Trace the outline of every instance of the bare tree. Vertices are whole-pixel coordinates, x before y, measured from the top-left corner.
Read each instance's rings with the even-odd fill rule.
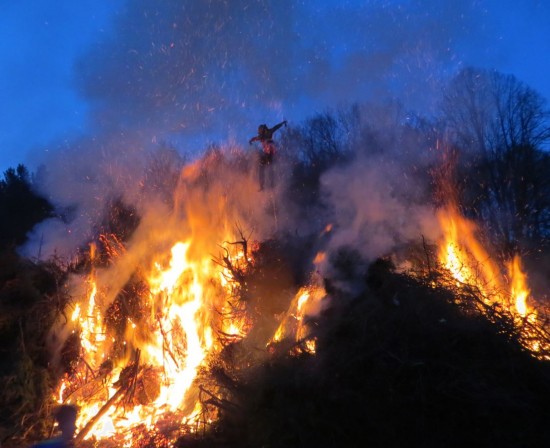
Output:
[[[530,146],[540,149],[546,148],[550,142],[550,111],[546,106],[546,100],[538,93],[513,76],[491,71],[468,68],[460,72],[450,83],[445,93],[442,108],[446,123],[457,144],[463,148],[475,151],[500,153],[515,146]]]
[[[307,120],[305,125],[302,129],[303,149],[303,155],[308,164],[314,166],[316,165],[324,167],[332,162],[338,157],[341,150],[342,139],[340,135],[341,131],[339,124],[335,116],[328,112],[317,114],[317,115]]]
[[[509,150],[515,147],[523,147],[544,148],[550,141],[550,112],[546,107],[546,100],[535,91],[521,82],[511,75],[503,75],[497,72],[491,72],[489,76],[490,85],[489,86],[495,111],[488,142],[493,151]]]
[[[442,106],[442,110],[449,134],[457,145],[467,150],[483,152],[486,150],[486,142],[491,122],[491,95],[489,95],[488,82],[486,75],[474,69],[469,68],[462,71],[452,79],[445,93]]]
[[[460,148],[465,156],[460,168],[466,209],[469,213],[487,222],[493,235],[509,250],[515,250],[518,243],[525,240],[537,240],[550,233],[550,182],[548,174],[550,167],[550,155],[547,150],[550,145],[550,112],[543,97],[513,76],[491,71],[468,68],[459,73],[451,82],[444,97],[442,110],[447,130],[453,144]]]

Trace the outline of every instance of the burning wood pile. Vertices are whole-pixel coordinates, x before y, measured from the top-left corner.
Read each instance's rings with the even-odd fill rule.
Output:
[[[73,403],[80,408],[76,441],[83,446],[166,446],[183,434],[205,431],[216,418],[218,409],[226,405],[205,367],[219,356],[227,363],[231,356],[232,369],[249,367],[267,355],[270,343],[290,338],[307,344],[307,350],[314,352],[314,342],[309,339],[304,319],[309,301],[319,303],[324,296],[322,288],[307,285],[293,298],[297,288],[281,258],[273,258],[278,251],[275,242],[265,242],[249,250],[249,241],[240,230],[238,241],[226,243],[220,247],[220,256],[191,259],[193,241],[177,242],[171,247],[169,257],[155,259],[149,272],[138,266],[108,305],[106,301],[112,285],[105,282],[105,273],[127,254],[115,236],[99,238],[99,249],[93,244],[89,252],[91,268],[87,274],[78,278],[83,297],[73,305],[70,318],[59,323],[57,334],[78,335],[67,339],[60,353],[69,367],[55,394],[58,403]],[[94,259],[109,259],[106,267],[97,267]]]
[[[217,257],[196,261],[189,258],[192,242],[178,242],[171,247],[169,258],[154,260],[150,274],[140,270],[133,273],[104,312],[99,312],[109,285],[101,284],[101,269],[93,267],[97,249],[90,249],[91,269],[85,279],[86,300],[74,306],[71,321],[78,323],[79,338],[67,339],[78,347],[64,349],[73,353],[72,366],[55,394],[59,403],[73,402],[80,407],[79,431],[75,441],[82,446],[169,446],[181,437],[207,433],[221,416],[239,415],[239,383],[272,355],[298,356],[315,354],[317,337],[306,324],[306,315],[316,314],[326,293],[323,286],[310,282],[301,288],[284,262],[279,241],[266,241],[252,245],[240,228],[237,238],[223,244]],[[508,275],[503,274],[477,240],[475,226],[453,209],[441,209],[440,218],[444,239],[437,250],[426,249],[426,258],[420,278],[430,288],[452,291],[455,304],[467,315],[484,317],[510,339],[515,339],[536,358],[547,359],[550,338],[543,312],[530,297],[517,259],[510,263]],[[102,253],[109,254],[109,264],[124,256],[124,246],[110,247],[116,239],[103,237],[100,241]]]
[[[531,295],[526,276],[522,269],[520,257],[516,254],[511,260],[506,261],[504,270],[499,266],[480,242],[479,237],[479,230],[475,224],[460,215],[456,206],[451,205],[440,210],[438,216],[444,236],[437,255],[441,267],[435,284],[455,291],[458,305],[472,307],[496,324],[506,321],[510,324],[523,346],[537,358],[548,360],[550,356],[550,330],[548,314],[548,308],[537,302]]]
[[[445,406],[460,406],[463,390],[480,402],[484,397],[467,365],[477,347],[463,347],[455,331],[463,331],[483,346],[483,334],[489,332],[491,345],[481,347],[482,383],[494,373],[487,366],[504,352],[540,381],[539,391],[547,391],[544,381],[550,374],[533,366],[550,358],[550,334],[545,310],[531,295],[518,257],[503,270],[481,243],[478,229],[450,204],[438,210],[441,240],[425,243],[418,258],[408,254],[403,262],[380,260],[370,264],[351,247],[327,255],[315,249],[320,235],[302,238],[288,235],[256,242],[239,222],[236,205],[228,201],[222,187],[201,188],[196,172],[184,171],[172,208],[160,205],[134,221],[132,233],[104,232],[91,243],[83,258],[67,269],[63,282],[64,298],[57,308],[50,339],[58,381],[48,401],[48,409],[57,404],[73,404],[79,408],[75,445],[84,447],[255,446],[274,445],[307,446],[333,440],[335,445],[381,443],[385,437],[398,437],[377,428],[396,414],[408,432],[427,431],[428,422],[438,421]],[[444,420],[441,433],[435,432],[434,440],[444,445],[445,431],[465,433],[466,421],[459,418],[456,428]],[[454,351],[458,364],[438,362],[447,350]],[[321,278],[317,268],[323,262],[331,265],[331,275]],[[473,409],[484,425],[492,413]],[[536,410],[547,409],[530,396],[528,401]],[[417,412],[419,416],[409,428],[403,421]],[[498,365],[499,373],[513,376],[506,365]],[[450,349],[436,339],[441,336],[454,348]],[[376,404],[371,410],[363,409],[369,399]],[[506,381],[500,387],[518,393]],[[363,435],[359,429],[366,425],[370,432]],[[425,405],[435,400],[437,409]],[[538,416],[532,425],[539,429]],[[322,235],[332,232],[329,225]],[[520,412],[511,405],[514,416]]]

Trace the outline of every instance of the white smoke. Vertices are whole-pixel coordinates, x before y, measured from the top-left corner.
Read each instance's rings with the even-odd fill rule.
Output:
[[[122,197],[131,205],[141,206],[149,154],[165,140],[191,159],[201,153],[209,143],[221,143],[225,147],[230,138],[243,147],[261,122],[273,124],[285,118],[296,124],[313,111],[342,102],[359,102],[382,97],[399,97],[410,106],[429,107],[440,87],[443,74],[459,60],[451,45],[461,32],[476,30],[476,8],[472,5],[439,6],[437,2],[396,5],[375,1],[358,5],[329,2],[322,5],[307,2],[263,0],[205,1],[139,0],[126,3],[116,16],[113,31],[81,58],[76,67],[76,78],[81,94],[90,104],[91,123],[88,135],[77,141],[64,142],[62,147],[36,158],[46,166],[49,173],[42,190],[59,210],[72,210],[66,220],[52,219],[35,229],[23,251],[26,255],[46,257],[54,254],[68,256],[93,235],[102,217],[106,202],[115,197]],[[327,177],[326,188],[340,188],[335,174]],[[372,182],[370,196],[375,197],[376,189],[388,188],[382,183]],[[274,216],[286,226],[286,216]],[[335,199],[339,192],[329,193]],[[377,244],[387,245],[377,238]]]
[[[360,156],[352,164],[329,171],[322,177],[322,186],[333,211],[334,229],[328,250],[333,251],[341,247],[351,248],[357,251],[369,261],[388,254],[396,248],[408,243],[421,241],[424,234],[434,238],[438,236],[439,230],[435,217],[433,207],[420,198],[415,194],[418,188],[414,179],[410,177],[408,169],[392,160],[387,160],[382,157],[370,157]]]

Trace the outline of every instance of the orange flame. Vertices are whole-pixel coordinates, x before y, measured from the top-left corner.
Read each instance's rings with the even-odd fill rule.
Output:
[[[326,295],[324,288],[314,282],[310,285],[300,288],[294,297],[288,311],[284,316],[272,339],[268,345],[279,342],[284,338],[292,338],[297,342],[303,342],[306,350],[310,353],[314,354],[316,350],[316,346],[315,339],[310,336],[305,317],[309,315],[317,314],[322,304],[322,300]]]
[[[90,289],[85,303],[77,303],[71,317],[80,332],[81,354],[82,363],[75,374],[61,382],[56,395],[59,402],[72,401],[79,405],[80,409],[77,425],[82,431],[91,420],[95,424],[85,433],[85,438],[101,439],[119,434],[124,440],[120,439],[116,442],[128,447],[132,445],[131,429],[139,425],[151,428],[157,420],[170,413],[178,416],[178,421],[187,424],[194,423],[202,410],[195,393],[190,393],[199,368],[209,352],[216,348],[212,329],[214,304],[208,302],[209,297],[204,290],[205,279],[217,276],[212,271],[210,258],[192,262],[188,256],[191,241],[174,243],[167,267],[163,267],[161,262],[155,262],[147,281],[149,288],[149,312],[137,323],[128,317],[123,345],[128,348],[128,355],[113,359],[112,369],[101,374],[106,356],[112,353],[115,337],[106,338],[106,326],[97,299],[100,291],[109,285],[98,286],[95,271],[88,278]],[[105,403],[115,399],[124,382],[133,380],[126,378],[132,354],[140,356],[139,365],[150,370],[158,380],[159,386],[154,399],[143,404],[110,406],[105,409]],[[104,387],[100,380],[104,381],[119,380]]]
[[[516,312],[523,318],[526,317],[532,311],[528,305],[527,300],[530,295],[530,291],[527,285],[527,278],[522,269],[520,257],[516,255],[508,264],[508,270],[511,281],[511,295],[514,300]]]
[[[488,302],[492,303],[495,292],[499,293],[501,289],[499,269],[477,238],[477,226],[473,222],[463,218],[455,207],[450,206],[447,208],[439,211],[438,216],[440,224],[444,232],[444,242],[440,251],[440,261],[452,274],[458,283],[474,285],[478,287]]]
[[[476,287],[480,293],[480,297],[486,305],[495,306],[511,315],[522,336],[522,342],[533,352],[539,351],[542,345],[542,341],[537,341],[532,331],[524,325],[526,318],[528,323],[537,325],[537,312],[530,303],[530,291],[527,285],[527,276],[522,270],[520,257],[516,255],[512,260],[507,263],[508,277],[505,276],[479,241],[477,235],[478,230],[476,224],[460,215],[456,207],[451,205],[439,211],[438,216],[440,224],[444,234],[443,242],[440,247],[439,258],[441,263],[452,275],[457,282],[457,286],[466,285]]]
[[[233,241],[229,223],[247,222],[247,227],[254,228],[258,219],[264,220],[257,204],[241,201],[257,186],[250,176],[236,174],[221,182],[216,170],[225,168],[219,159],[206,159],[186,166],[181,173],[171,206],[155,202],[144,207],[139,224],[128,241],[122,241],[112,234],[98,237],[98,247],[90,246],[91,271],[88,275],[72,273],[67,285],[74,300],[68,323],[60,316],[54,331],[65,343],[78,339],[79,356],[55,392],[53,398],[60,403],[72,403],[79,407],[76,444],[85,440],[110,446],[142,446],[139,441],[145,434],[161,431],[168,444],[185,432],[193,431],[214,419],[216,411],[202,405],[199,375],[210,359],[220,353],[226,344],[246,337],[253,323],[254,310],[248,310],[246,301],[240,299],[238,281],[253,264],[248,253],[245,239],[230,244],[220,259],[211,259],[221,241]],[[324,292],[321,287],[313,286],[297,294],[286,314],[287,325],[281,326],[281,333],[303,341],[308,351],[315,351],[314,342],[309,336],[305,318],[317,308]]]
[[[75,403],[79,408],[77,441],[108,439],[117,446],[135,446],[139,431],[154,432],[160,422],[168,421],[175,428],[168,438],[174,441],[183,431],[191,431],[201,422],[211,422],[216,412],[202,408],[196,377],[206,360],[220,352],[224,343],[246,337],[251,325],[244,302],[235,301],[235,275],[244,272],[254,262],[235,244],[223,257],[224,263],[213,263],[210,253],[203,248],[202,243],[194,237],[172,243],[168,256],[160,250],[155,250],[149,270],[143,267],[143,252],[147,254],[150,247],[122,248],[114,252],[116,257],[107,267],[94,268],[86,278],[73,278],[73,293],[86,289],[75,305],[67,328],[80,336],[80,358],[75,370],[62,381],[55,393],[55,399],[60,403]],[[308,352],[315,353],[315,341],[309,337],[304,318],[315,310],[324,294],[323,288],[312,286],[299,291],[292,303],[280,331],[302,341]],[[138,252],[142,259],[139,264],[139,277],[145,286],[139,297],[141,309],[131,316],[121,312],[119,326],[114,328],[108,317],[128,281],[127,271],[136,272],[135,255],[132,251]],[[92,246],[90,253],[93,262],[97,248]],[[208,233],[201,238],[213,238]],[[123,300],[118,306],[128,306]],[[160,247],[166,246],[161,240]]]

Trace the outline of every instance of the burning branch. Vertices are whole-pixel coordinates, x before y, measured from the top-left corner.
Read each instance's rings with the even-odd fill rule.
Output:
[[[113,233],[107,234],[101,234],[99,237],[99,241],[101,242],[105,252],[109,260],[113,260],[121,256],[126,250],[124,245],[122,241]]]
[[[97,422],[105,415],[112,406],[116,404],[125,393],[130,393],[127,397],[127,402],[131,401],[135,388],[139,368],[140,350],[138,349],[135,354],[133,362],[122,370],[117,381],[114,385],[120,385],[120,387],[115,393],[88,422],[78,434],[74,440],[75,445],[83,441],[84,439]]]
[[[109,409],[113,405],[117,402],[120,397],[124,394],[125,390],[124,388],[121,388],[106,402],[98,412],[86,425],[77,435],[74,440],[75,444],[82,442],[86,436],[93,427]]]
[[[240,245],[242,248],[242,252],[239,252],[236,257],[232,257],[228,249],[224,246],[220,246],[226,254],[213,259],[215,263],[228,271],[229,275],[222,273],[225,279],[229,282],[233,281],[239,284],[244,284],[246,271],[250,268],[250,262],[248,252],[248,237],[245,237],[242,229],[237,224],[237,230],[241,239],[238,241],[224,241],[224,244],[235,245]]]
[[[228,270],[230,274],[231,274],[229,278],[224,274],[223,274],[226,280],[236,282],[240,284],[244,282],[244,273],[242,269],[235,265],[231,259],[229,252],[225,247],[221,246],[225,253],[225,255],[213,260],[214,262],[220,266]],[[236,243],[228,243],[231,244],[238,244]]]
[[[513,302],[506,292],[491,287],[475,277],[471,277],[466,281],[460,281],[450,272],[439,264],[432,273],[436,275],[424,278],[427,284],[436,284],[452,292],[455,299],[454,303],[460,307],[465,314],[479,314],[485,317],[488,321],[497,326],[499,332],[511,339],[517,339],[526,350],[534,357],[540,359],[550,359],[550,332],[548,328],[548,320],[544,310],[539,308],[524,316],[519,316],[513,306]]]
[[[137,381],[137,377],[139,370],[139,361],[141,353],[141,349],[137,349],[135,353],[135,360],[133,364],[125,368],[120,374],[119,379],[115,385],[118,383],[122,383],[123,386],[126,381],[129,393],[126,397],[126,405],[132,401],[135,391]],[[129,372],[122,378],[126,370]]]
[[[241,239],[240,241],[230,242],[223,242],[228,244],[235,245],[239,244],[241,245],[243,249],[244,258],[247,268],[250,264],[248,254],[248,240],[250,236],[246,237],[245,237],[242,229],[237,223],[236,227]]]
[[[159,329],[163,338],[163,342],[162,349],[163,347],[163,352],[167,352],[174,363],[176,367],[179,367],[179,364],[174,354],[170,348],[169,345],[167,338],[167,335],[162,325],[162,323],[160,317],[157,317],[157,318]]]

